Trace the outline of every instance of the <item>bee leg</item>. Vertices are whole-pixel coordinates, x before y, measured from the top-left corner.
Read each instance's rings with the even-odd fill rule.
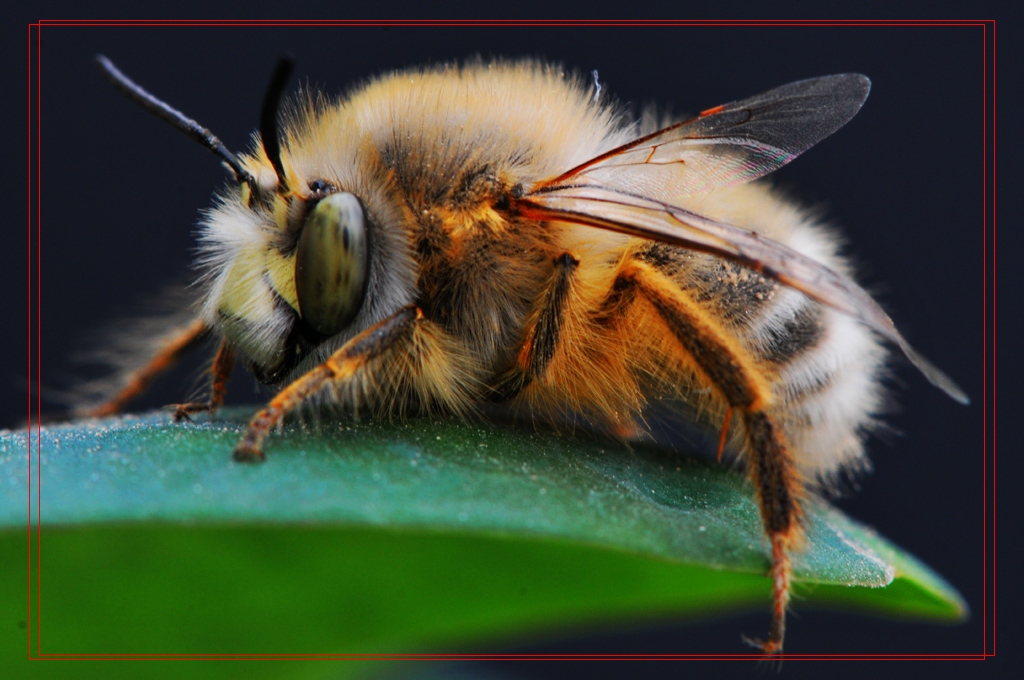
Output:
[[[554,270],[532,321],[527,327],[522,346],[512,369],[503,377],[495,388],[493,397],[497,402],[514,398],[534,380],[542,377],[553,357],[558,344],[565,302],[570,292],[573,276],[579,264],[578,260],[568,252],[554,259]]]
[[[768,639],[750,641],[767,654],[782,652],[785,630],[785,616],[790,594],[792,568],[790,554],[802,537],[800,496],[802,488],[794,467],[791,455],[771,418],[762,411],[745,411],[744,416],[748,454],[748,471],[758,493],[763,524],[771,541],[772,553],[773,614]]]
[[[275,396],[268,405],[253,417],[242,439],[234,450],[234,460],[248,462],[264,460],[263,443],[270,430],[282,422],[285,415],[316,395],[327,385],[351,377],[368,363],[393,349],[401,340],[409,338],[416,322],[423,318],[422,311],[410,305],[401,309],[396,313],[353,338],[324,362],[291,383]]]
[[[227,383],[230,378],[235,362],[236,355],[235,346],[225,338],[221,341],[210,370],[211,380],[210,396],[206,402],[193,402],[175,405],[174,421],[191,420],[190,416],[194,413],[206,412],[215,413],[223,404],[227,389]]]
[[[196,346],[205,338],[209,329],[201,320],[196,320],[179,329],[160,349],[158,353],[144,366],[129,374],[126,385],[111,399],[85,412],[86,417],[103,417],[121,412],[128,403],[145,391],[156,377],[169,368],[187,352]]]
[[[623,295],[623,287],[631,288],[636,296],[647,301],[679,343],[680,360],[691,368],[726,405],[729,411],[737,411],[744,430],[748,473],[757,493],[763,525],[772,549],[773,612],[768,640],[753,642],[767,654],[781,653],[785,632],[785,615],[790,593],[791,571],[790,553],[801,539],[801,498],[803,486],[795,467],[791,452],[780,428],[770,415],[771,389],[755,363],[741,345],[683,291],[668,278],[646,263],[633,260],[624,267],[616,287],[618,294]]]
[[[468,385],[476,383],[475,374],[469,372],[469,360],[460,355],[460,349],[442,330],[425,318],[423,312],[415,306],[407,306],[351,339],[324,362],[289,384],[253,417],[243,437],[234,450],[234,459],[240,461],[259,461],[264,459],[263,443],[272,428],[280,424],[286,415],[331,386],[346,405],[355,406],[363,399],[374,400],[380,393],[399,400],[403,397],[418,399],[421,404],[438,404],[457,412],[464,409],[479,395],[470,396]]]
[[[716,457],[719,462],[721,461],[724,450],[728,437],[729,427],[731,420],[733,410],[731,404],[726,410],[721,429],[720,439]]]

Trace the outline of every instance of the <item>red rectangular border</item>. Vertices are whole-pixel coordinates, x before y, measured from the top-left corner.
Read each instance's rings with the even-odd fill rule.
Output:
[[[996,655],[996,382],[996,75],[996,20],[565,20],[298,20],[272,21],[250,20],[42,20],[28,25],[27,91],[28,128],[27,193],[28,197],[27,300],[28,447],[27,452],[27,659],[138,660],[420,660],[694,660],[763,659],[761,654],[429,654],[122,654],[44,654],[41,650],[41,522],[40,425],[41,398],[33,383],[41,385],[41,171],[41,65],[41,30],[43,26],[158,26],[162,27],[227,26],[502,26],[617,26],[628,27],[655,26],[872,26],[983,27],[983,140],[983,174],[984,322],[983,431],[984,461],[983,652],[979,654],[780,654],[780,660],[983,660]],[[33,599],[32,422],[36,433],[35,528],[35,595]],[[35,615],[36,653],[32,651],[33,611]]]

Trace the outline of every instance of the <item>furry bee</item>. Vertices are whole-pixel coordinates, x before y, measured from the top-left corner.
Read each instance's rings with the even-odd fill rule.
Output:
[[[92,410],[93,416],[118,412],[171,362],[208,335],[219,339],[208,400],[177,406],[176,419],[219,408],[237,358],[277,394],[253,418],[233,454],[236,461],[262,461],[268,436],[291,412],[325,403],[385,415],[430,412],[466,415],[488,402],[506,402],[549,420],[570,414],[620,437],[641,430],[645,410],[659,399],[686,405],[681,414],[721,433],[719,456],[731,440],[757,493],[772,562],[773,608],[769,635],[755,644],[768,654],[782,651],[793,553],[801,547],[801,502],[838,474],[865,466],[863,439],[875,423],[883,400],[884,340],[894,343],[939,389],[966,404],[964,392],[908,344],[879,305],[853,279],[833,234],[757,180],[787,163],[853,118],[869,94],[870,80],[859,74],[842,74],[795,82],[664,127],[630,121],[600,97],[600,87],[537,62],[480,62],[397,72],[369,82],[337,101],[309,94],[280,114],[291,65],[282,60],[265,97],[259,137],[248,155],[234,156],[212,133],[143,90],[102,56],[99,63],[116,87],[215,152],[235,176],[203,220],[200,237],[201,303],[198,318],[180,330],[113,398]]]

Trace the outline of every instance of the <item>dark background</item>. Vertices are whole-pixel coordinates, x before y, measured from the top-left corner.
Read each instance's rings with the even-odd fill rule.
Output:
[[[854,70],[872,78],[873,91],[861,113],[846,127],[773,176],[773,181],[841,226],[865,282],[918,349],[951,375],[975,401],[966,409],[947,398],[902,361],[895,362],[894,392],[901,409],[887,420],[900,435],[868,443],[875,470],[838,506],[930,564],[962,592],[974,612],[968,623],[946,626],[817,611],[795,603],[787,640],[788,653],[917,653],[978,654],[983,652],[983,254],[983,48],[981,27],[744,27],[392,28],[209,28],[47,27],[42,30],[41,88],[42,386],[44,397],[72,385],[86,371],[71,358],[90,345],[87,336],[141,310],[170,283],[188,281],[194,225],[226,174],[212,155],[112,91],[91,61],[101,51],[141,84],[215,132],[232,150],[243,151],[257,122],[264,88],[278,54],[287,50],[296,57],[298,77],[332,92],[389,69],[477,55],[542,57],[585,72],[597,69],[606,92],[627,103],[655,102],[679,113],[697,111],[802,78]],[[572,631],[527,640],[497,641],[478,652],[656,653],[699,652],[743,653],[739,633],[761,634],[768,624],[767,608],[752,614],[698,622],[654,621],[614,630]],[[25,419],[24,325],[15,321],[3,341],[8,363],[0,426],[14,426]],[[622,665],[477,665],[459,671],[493,671],[503,677],[553,676],[578,671],[604,678],[634,673]],[[140,409],[180,400],[192,384],[194,366],[166,378]],[[784,671],[789,678],[825,672],[834,677],[872,672],[870,666],[789,662]],[[14,224],[20,234],[11,247],[22,263],[4,270],[6,289],[24,292],[24,228]],[[749,665],[707,663],[691,670],[711,677],[755,670]],[[5,298],[4,319],[25,319],[24,295]],[[668,678],[687,671],[674,664],[647,664],[644,675]],[[244,378],[232,386],[244,402],[257,400]],[[1009,641],[1021,627],[1008,612],[1001,628]],[[44,412],[60,410],[59,402],[44,400]],[[22,178],[11,187],[12,200],[19,200]]]

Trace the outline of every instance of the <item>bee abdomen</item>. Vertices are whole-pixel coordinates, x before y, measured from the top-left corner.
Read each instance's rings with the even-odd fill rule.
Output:
[[[786,424],[787,435],[793,443],[799,469],[809,479],[818,479],[827,483],[834,481],[841,470],[859,471],[868,467],[863,448],[863,438],[877,422],[876,418],[884,406],[885,394],[881,381],[886,355],[885,347],[865,327],[838,311],[822,309],[822,335],[815,347],[792,361],[779,375],[775,390],[779,404],[780,417]]]
[[[880,343],[865,326],[838,312],[826,308],[795,291],[787,290],[764,313],[747,338],[751,350],[775,376],[773,387],[776,417],[783,423],[799,469],[806,478],[831,482],[841,469],[858,470],[867,466],[863,451],[863,438],[873,425],[884,399],[880,379],[885,353]]]
[[[808,301],[783,314],[774,316],[769,323],[764,325],[760,345],[760,358],[773,365],[784,366],[813,351],[824,339],[824,311],[820,305]]]
[[[652,243],[637,256],[671,278],[712,317],[718,319],[740,343],[763,372],[772,388],[772,415],[783,427],[798,469],[806,479],[831,482],[842,468],[854,470],[866,468],[862,440],[873,424],[884,399],[879,379],[886,355],[879,342],[865,326],[793,290],[740,265],[672,246]]]

